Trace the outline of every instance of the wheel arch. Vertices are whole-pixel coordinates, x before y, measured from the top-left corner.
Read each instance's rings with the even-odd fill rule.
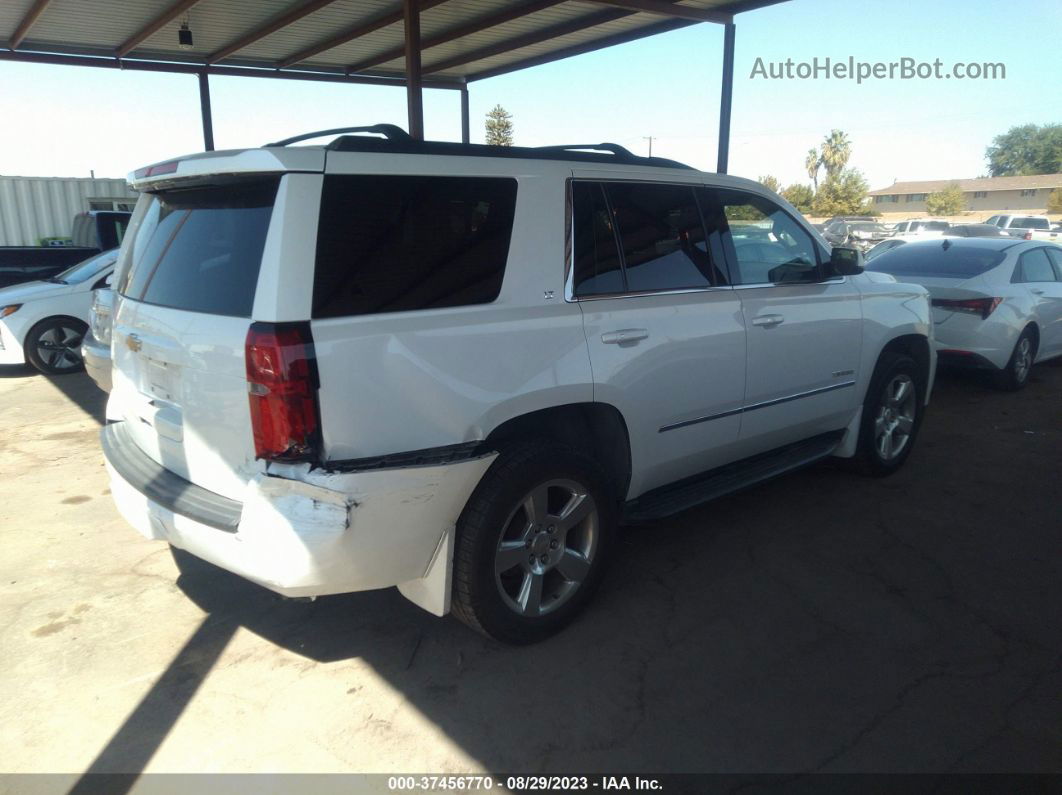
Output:
[[[30,326],[23,339],[23,346],[25,347],[28,341],[35,331],[43,324],[53,321],[62,320],[71,321],[85,327],[87,332],[89,325],[84,319],[72,315],[62,314],[55,314],[43,317],[39,319]]]
[[[924,403],[928,398],[928,389],[931,383],[933,358],[929,340],[926,336],[919,334],[904,334],[888,340],[879,353],[874,364],[875,371],[882,358],[887,354],[894,353],[908,356],[914,360],[918,366],[919,380],[919,386],[924,397]]]
[[[596,402],[579,402],[544,408],[512,417],[497,425],[484,439],[486,445],[501,448],[518,441],[528,439],[553,441],[586,452],[602,466],[608,475],[618,501],[625,498],[630,485],[632,469],[630,441],[627,425],[620,411],[611,404]]]

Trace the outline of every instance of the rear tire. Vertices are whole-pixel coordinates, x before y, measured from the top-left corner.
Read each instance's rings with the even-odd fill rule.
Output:
[[[617,522],[617,505],[607,477],[597,463],[574,449],[554,444],[527,442],[504,448],[474,492],[458,521],[454,558],[452,613],[472,628],[503,643],[526,644],[543,640],[567,626],[589,602],[602,576]]]
[[[44,320],[35,325],[27,335],[24,346],[25,355],[30,364],[43,373],[50,375],[60,375],[75,372],[83,368],[80,346],[88,327],[83,321],[68,317],[52,317]]]
[[[1037,350],[1035,336],[1030,328],[1026,328],[1018,340],[1006,367],[994,374],[994,383],[997,388],[1006,391],[1018,391],[1027,385]]]
[[[853,461],[861,472],[870,476],[881,477],[891,475],[900,469],[913,449],[921,425],[924,403],[923,378],[914,359],[903,354],[886,352],[881,356],[873,374],[863,406],[858,449]]]

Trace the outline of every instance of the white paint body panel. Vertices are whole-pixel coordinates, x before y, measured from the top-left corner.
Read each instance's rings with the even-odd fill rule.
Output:
[[[436,615],[448,611],[455,522],[493,456],[444,465],[339,474],[254,460],[243,348],[249,323],[310,320],[320,190],[326,173],[500,176],[518,181],[516,215],[500,297],[486,305],[310,321],[320,378],[319,401],[325,461],[336,462],[482,440],[507,420],[547,408],[595,401],[617,407],[627,425],[632,451],[631,499],[651,489],[822,430],[857,429],[859,406],[878,355],[890,338],[932,333],[925,289],[866,274],[824,285],[706,290],[576,302],[565,300],[566,258],[565,201],[572,163],[542,160],[327,152],[317,147],[216,153],[180,160],[176,173],[137,181],[142,190],[201,174],[284,171],[266,239],[251,318],[215,317],[116,299],[113,341],[115,368],[108,417],[128,421],[139,449],[180,477],[244,505],[238,533],[228,534],[179,516],[148,500],[112,471],[114,496],[124,516],[149,537],[160,538],[286,595],[308,596],[398,585],[406,596]],[[781,200],[750,180],[660,168],[602,167],[580,171],[581,178],[630,178],[738,188]],[[768,409],[750,421],[741,411],[751,398],[767,400],[835,382],[834,371],[849,371],[853,386],[817,400]],[[754,339],[746,325],[764,311],[785,311],[788,322]],[[648,335],[632,344],[603,344],[600,335],[627,328],[647,328]],[[729,416],[660,433],[660,428],[719,413]],[[850,432],[837,454],[853,454]],[[126,239],[136,235],[138,210]],[[806,226],[825,254],[822,237]],[[140,351],[126,344],[135,333]]]
[[[35,324],[49,318],[62,316],[76,318],[88,324],[92,305],[92,287],[114,269],[112,264],[92,278],[80,283],[65,285],[42,281],[24,283],[0,289],[0,307],[21,303],[20,308],[6,317],[0,319],[0,341],[4,347],[0,351],[0,364],[22,364],[26,362],[24,347],[26,337]]]
[[[246,483],[241,499],[243,511],[237,533],[222,532],[171,511],[143,496],[108,465],[114,501],[125,519],[147,538],[162,540],[288,597],[313,596],[382,588],[400,584],[417,603],[441,615],[448,609],[448,602],[436,602],[441,590],[433,586],[440,570],[432,566],[438,561],[447,571],[452,561],[452,546],[446,544],[466,500],[495,457],[491,455],[451,465],[329,475],[303,467],[276,467],[276,472],[259,473]]]

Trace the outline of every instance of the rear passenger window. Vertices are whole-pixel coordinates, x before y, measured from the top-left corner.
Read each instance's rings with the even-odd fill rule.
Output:
[[[1034,282],[1050,282],[1056,280],[1055,273],[1045,249],[1041,248],[1023,254],[1020,259],[1021,281],[1029,283]]]
[[[212,186],[163,191],[154,195],[133,242],[131,269],[122,277],[119,292],[130,298],[158,305],[202,313],[242,317],[251,316],[263,250],[279,180],[272,177],[240,180]]]
[[[517,184],[512,178],[338,175],[325,177],[319,222],[313,296],[313,318],[324,318],[481,304],[493,302],[500,292],[514,219]]]
[[[710,248],[706,241],[704,224],[694,187],[645,183],[596,183],[579,181],[573,184],[573,293],[578,297],[687,289],[703,289],[726,282],[726,276],[718,266],[724,260],[718,233],[712,238]]]
[[[797,222],[780,207],[765,197],[733,190],[712,189],[725,215],[727,231],[723,236],[725,247],[734,266],[731,275],[734,284],[765,284],[806,283],[819,281],[818,257],[813,239]]]
[[[573,286],[575,296],[587,296],[620,293],[624,291],[625,286],[611,214],[605,198],[603,186],[595,183],[577,182],[573,186],[573,259],[574,265]]]
[[[1048,252],[1048,256],[1055,268],[1055,279],[1062,282],[1062,248],[1051,248],[1044,250]]]
[[[693,189],[685,186],[628,183],[613,183],[606,187],[622,246],[628,291],[633,292],[709,287],[711,268],[699,211]]]

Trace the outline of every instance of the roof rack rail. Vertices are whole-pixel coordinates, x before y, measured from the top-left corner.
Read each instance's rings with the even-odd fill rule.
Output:
[[[604,164],[621,164],[675,169],[692,170],[690,166],[669,159],[640,157],[621,146],[612,143],[564,145],[536,147],[501,146],[440,141],[417,141],[399,130],[401,134],[382,138],[357,135],[341,135],[326,145],[326,149],[332,151],[392,154],[435,155],[584,162]],[[355,128],[351,130],[377,132],[377,127],[390,127],[390,125],[378,125],[375,127]],[[298,140],[323,134],[322,132],[287,140]]]
[[[336,128],[306,133],[284,139],[277,142],[266,144],[267,147],[283,147],[301,141],[331,135],[342,135],[352,133],[372,133],[383,135],[388,141],[413,141],[407,132],[396,125],[382,123],[377,125],[352,127]]]
[[[568,152],[591,151],[599,151],[608,152],[621,159],[627,160],[640,161],[644,159],[637,156],[624,147],[613,143],[601,143],[590,145],[553,145],[536,147],[536,149],[549,152],[553,151],[561,153]]]

